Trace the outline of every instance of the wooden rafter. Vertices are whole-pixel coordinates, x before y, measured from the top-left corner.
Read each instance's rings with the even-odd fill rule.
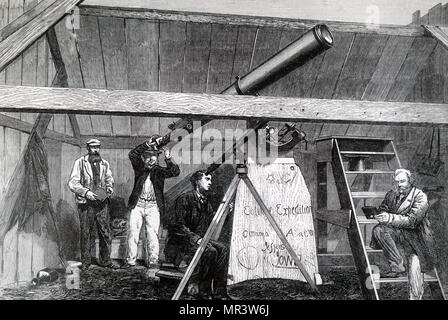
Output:
[[[55,31],[53,27],[50,27],[46,33],[46,37],[52,57],[53,62],[56,70],[54,78],[52,82],[52,87],[68,87],[68,78],[67,73],[63,59],[61,53],[59,45]]]
[[[105,149],[130,149],[144,142],[149,140],[150,137],[144,136],[128,136],[124,137],[109,136],[87,135],[80,135],[80,141],[82,145],[86,143],[89,140],[93,138],[101,140],[101,147]]]
[[[55,66],[56,72],[54,78],[52,82],[52,87],[68,87],[68,77],[66,68],[62,56],[59,44],[56,33],[52,26],[46,33],[46,38],[49,45],[50,50],[52,57],[53,62]],[[72,128],[73,134],[76,139],[80,139],[80,131],[78,122],[76,116],[73,114],[68,114],[69,121]]]
[[[78,89],[72,88],[46,88],[11,86],[0,86],[0,110],[7,111],[92,114],[131,115],[171,117],[185,117],[205,119],[264,119],[284,121],[354,122],[370,124],[389,124],[440,125],[444,126],[448,124],[448,106],[444,104],[397,102],[316,99],[304,98],[287,98],[194,94],[121,90]]]
[[[323,21],[310,20],[249,16],[239,15],[217,14],[199,13],[164,10],[137,8],[129,8],[81,5],[80,10],[81,15],[92,15],[97,16],[152,20],[179,21],[201,23],[221,24],[232,25],[243,25],[263,27],[282,27],[288,29],[308,29]],[[389,35],[412,36],[422,36],[424,33],[423,29],[419,26],[379,25],[368,25],[364,23],[353,23],[333,21],[324,21],[333,31],[343,32],[383,34]]]
[[[69,120],[70,123],[72,128],[73,134],[73,135],[76,139],[80,139],[80,130],[79,125],[77,120],[76,115],[72,114],[68,114]]]
[[[43,0],[27,11],[16,19],[15,19],[10,23],[0,30],[0,41],[2,41],[21,28],[32,20],[39,16],[41,14],[54,3],[57,1],[55,0]]]
[[[11,27],[9,23],[5,28],[8,28],[4,35],[10,35],[0,42],[0,71],[2,70],[26,49],[40,37],[52,26],[76,5],[83,0],[57,0],[31,19],[28,17],[24,18],[18,17],[23,22],[17,30],[17,26]]]
[[[0,114],[0,126],[10,128],[25,133],[31,133],[33,128],[33,124],[11,117],[7,116],[3,114]],[[77,146],[80,146],[80,140],[70,136],[54,131],[46,129],[45,133],[44,138],[50,139]]]
[[[448,49],[448,27],[447,27],[424,25],[423,27],[427,33],[437,40],[445,49]]]

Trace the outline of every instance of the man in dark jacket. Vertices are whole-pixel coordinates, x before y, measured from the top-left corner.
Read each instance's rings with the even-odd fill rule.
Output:
[[[390,265],[390,271],[382,275],[384,277],[397,277],[406,271],[403,258],[397,246],[401,246],[407,258],[412,254],[416,254],[420,260],[422,272],[428,272],[433,270],[436,258],[433,236],[427,214],[429,206],[426,194],[415,186],[414,180],[410,172],[405,169],[399,169],[395,171],[394,185],[394,189],[388,192],[379,208],[380,213],[375,218],[380,222],[373,230],[371,247],[375,249],[383,249],[385,255]]]
[[[130,211],[128,245],[128,251],[126,263],[123,267],[126,268],[134,266],[137,258],[137,250],[141,226],[144,223],[146,230],[147,243],[146,247],[148,248],[147,257],[148,268],[158,264],[159,254],[159,247],[158,232],[160,224],[160,216],[164,214],[165,207],[164,200],[164,183],[165,179],[178,176],[180,172],[179,166],[172,161],[169,150],[165,150],[165,157],[166,167],[162,167],[158,165],[158,157],[161,152],[158,147],[161,137],[154,134],[149,141],[139,145],[129,152],[129,158],[133,167],[135,175],[134,187],[129,199],[128,205]]]
[[[176,201],[174,222],[168,228],[168,235],[167,244],[165,250],[165,258],[178,266],[182,260],[189,264],[197,250],[214,216],[214,211],[207,197],[207,192],[211,185],[211,175],[206,171],[197,171],[192,176],[190,180],[194,189],[179,196]],[[226,290],[228,257],[228,249],[226,245],[220,242],[214,241],[209,241],[197,266],[190,279],[190,288],[189,293],[200,299],[211,299],[213,294],[213,299],[227,299],[228,297]],[[214,291],[212,294],[212,281]]]

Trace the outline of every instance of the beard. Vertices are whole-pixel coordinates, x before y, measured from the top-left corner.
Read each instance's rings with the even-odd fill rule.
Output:
[[[89,160],[91,162],[96,163],[101,161],[102,159],[99,153],[89,153],[88,161]]]
[[[406,187],[402,187],[394,186],[394,190],[397,195],[406,195],[410,190],[412,186],[410,185]]]

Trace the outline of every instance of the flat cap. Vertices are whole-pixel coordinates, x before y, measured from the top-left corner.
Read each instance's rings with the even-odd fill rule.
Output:
[[[100,146],[100,141],[97,139],[91,139],[87,141],[86,144],[88,146]]]

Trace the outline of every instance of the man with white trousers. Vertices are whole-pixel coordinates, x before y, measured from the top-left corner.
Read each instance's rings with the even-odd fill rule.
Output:
[[[164,138],[154,134],[148,141],[141,144],[130,151],[129,158],[132,164],[135,175],[134,187],[130,197],[128,205],[130,212],[129,225],[128,248],[126,263],[122,268],[127,268],[135,266],[137,255],[137,251],[140,231],[143,224],[146,230],[147,251],[147,266],[152,267],[158,264],[159,254],[159,243],[158,234],[160,223],[160,217],[163,216],[165,208],[164,199],[164,183],[165,179],[178,176],[180,173],[179,166],[172,161],[169,149],[165,151],[165,157],[166,167],[163,167],[158,164],[158,155],[163,152],[157,147],[162,143]]]

